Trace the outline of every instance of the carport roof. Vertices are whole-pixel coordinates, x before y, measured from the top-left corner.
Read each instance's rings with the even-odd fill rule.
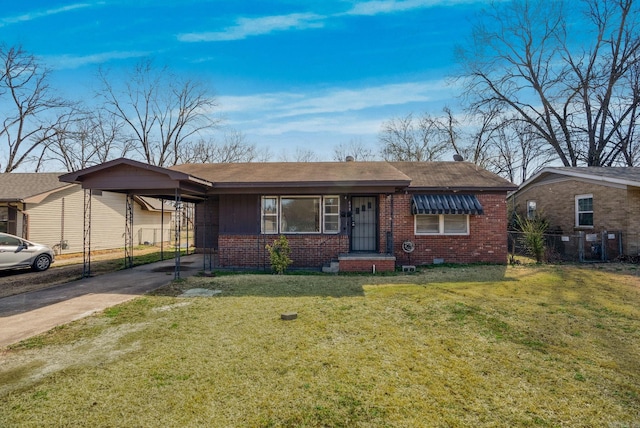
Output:
[[[81,170],[61,175],[58,179],[63,182],[80,184],[85,189],[97,189],[107,191],[168,199],[173,199],[177,192],[183,200],[201,201],[206,195],[208,189],[212,188],[212,183],[186,173],[152,165],[124,158],[120,158]]]

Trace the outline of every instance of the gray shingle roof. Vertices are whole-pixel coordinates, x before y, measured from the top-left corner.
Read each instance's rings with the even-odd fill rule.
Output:
[[[224,185],[228,187],[255,184],[274,185],[281,186],[304,183],[311,186],[319,186],[340,183],[395,183],[403,187],[408,184],[409,189],[422,190],[458,190],[462,189],[475,190],[515,190],[516,186],[512,183],[471,163],[465,162],[326,162],[288,163],[195,164],[178,165],[171,168],[212,182],[216,186]]]
[[[457,190],[474,189],[516,190],[517,186],[509,181],[493,173],[481,168],[470,162],[452,162],[391,162],[389,163],[411,178],[410,189]]]
[[[543,169],[520,186],[521,189],[535,182],[546,179],[555,175],[559,175],[567,177],[573,177],[581,179],[600,181],[604,183],[621,184],[640,187],[640,167],[548,167]]]
[[[69,186],[69,184],[60,182],[58,178],[62,173],[2,173],[0,176],[0,201],[19,201],[37,195],[59,189]]]

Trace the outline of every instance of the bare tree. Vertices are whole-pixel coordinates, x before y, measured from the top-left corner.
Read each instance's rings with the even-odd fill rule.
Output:
[[[55,137],[49,140],[46,145],[47,149],[43,155],[43,161],[60,164],[68,171],[74,171],[105,162],[114,158],[127,156],[133,148],[131,142],[126,140],[122,134],[122,124],[114,116],[106,114],[101,109],[94,111],[86,111],[77,115],[62,125]]]
[[[296,147],[293,153],[285,149],[282,150],[278,158],[280,162],[314,162],[318,161],[318,156],[313,150]]]
[[[49,71],[41,66],[33,55],[29,54],[20,47],[10,47],[0,46],[0,115],[2,122],[0,126],[0,140],[5,141],[0,147],[2,172],[11,172],[31,161],[37,161],[42,155],[45,144],[57,135],[61,126],[67,121],[72,113],[68,102],[54,95],[48,83]]]
[[[632,0],[582,0],[578,2],[531,0],[513,0],[506,3],[494,3],[485,16],[489,25],[478,24],[472,42],[459,51],[466,86],[464,91],[471,110],[492,109],[512,112],[555,152],[558,159],[567,167],[582,164],[599,166],[616,164],[622,156],[629,165],[634,151],[632,136],[638,114],[640,91],[637,69],[640,62],[640,39],[638,31],[637,9]],[[568,19],[567,6],[573,7],[572,13],[582,13],[584,19],[577,23]]]
[[[450,147],[452,135],[443,134],[443,127],[439,119],[426,114],[416,121],[411,113],[404,117],[393,118],[383,124],[378,138],[381,145],[383,159],[389,161],[430,161],[439,160]]]
[[[123,130],[128,136],[129,140],[135,143],[136,149],[144,160],[153,165],[164,166],[176,164],[184,150],[184,146],[196,143],[203,132],[213,130],[219,122],[210,116],[217,105],[204,86],[196,81],[178,78],[165,68],[157,69],[151,61],[143,61],[125,78],[121,89],[111,81],[107,73],[100,69],[99,78],[103,86],[98,95],[103,99],[107,111],[123,123]]]
[[[376,156],[373,150],[369,147],[360,139],[351,139],[349,142],[340,144],[334,147],[333,154],[333,161],[345,161],[348,156],[352,156],[357,161],[371,161],[376,159]]]
[[[180,162],[187,163],[227,163],[252,162],[256,160],[260,154],[256,148],[255,144],[251,144],[246,141],[246,137],[240,131],[231,130],[224,134],[223,141],[219,143],[212,139],[208,140],[199,140],[197,143],[184,147],[180,158]]]

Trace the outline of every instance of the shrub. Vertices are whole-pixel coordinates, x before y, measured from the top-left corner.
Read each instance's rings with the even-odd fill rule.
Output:
[[[280,235],[279,238],[274,241],[272,246],[267,243],[266,248],[269,252],[272,271],[278,274],[283,274],[293,262],[289,256],[291,252],[287,238],[283,235]]]
[[[522,242],[523,245],[530,255],[534,257],[537,263],[541,263],[544,261],[545,251],[545,237],[544,235],[549,226],[549,224],[547,220],[539,216],[537,216],[531,219],[527,218],[522,218],[518,214],[516,218],[518,229],[523,233]]]

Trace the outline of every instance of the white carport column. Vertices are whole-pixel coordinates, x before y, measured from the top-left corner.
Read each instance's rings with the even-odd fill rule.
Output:
[[[84,189],[84,205],[83,226],[84,230],[83,235],[83,270],[82,277],[87,279],[91,274],[90,270],[91,260],[91,211],[92,189]]]
[[[134,220],[133,216],[134,210],[134,202],[132,194],[127,194],[126,200],[125,217],[125,268],[133,268],[133,232],[134,226],[133,222]]]
[[[181,199],[181,194],[177,188],[175,191],[175,202],[174,235],[174,254],[175,260],[174,279],[180,279],[180,267],[181,245],[181,229],[183,206]]]

